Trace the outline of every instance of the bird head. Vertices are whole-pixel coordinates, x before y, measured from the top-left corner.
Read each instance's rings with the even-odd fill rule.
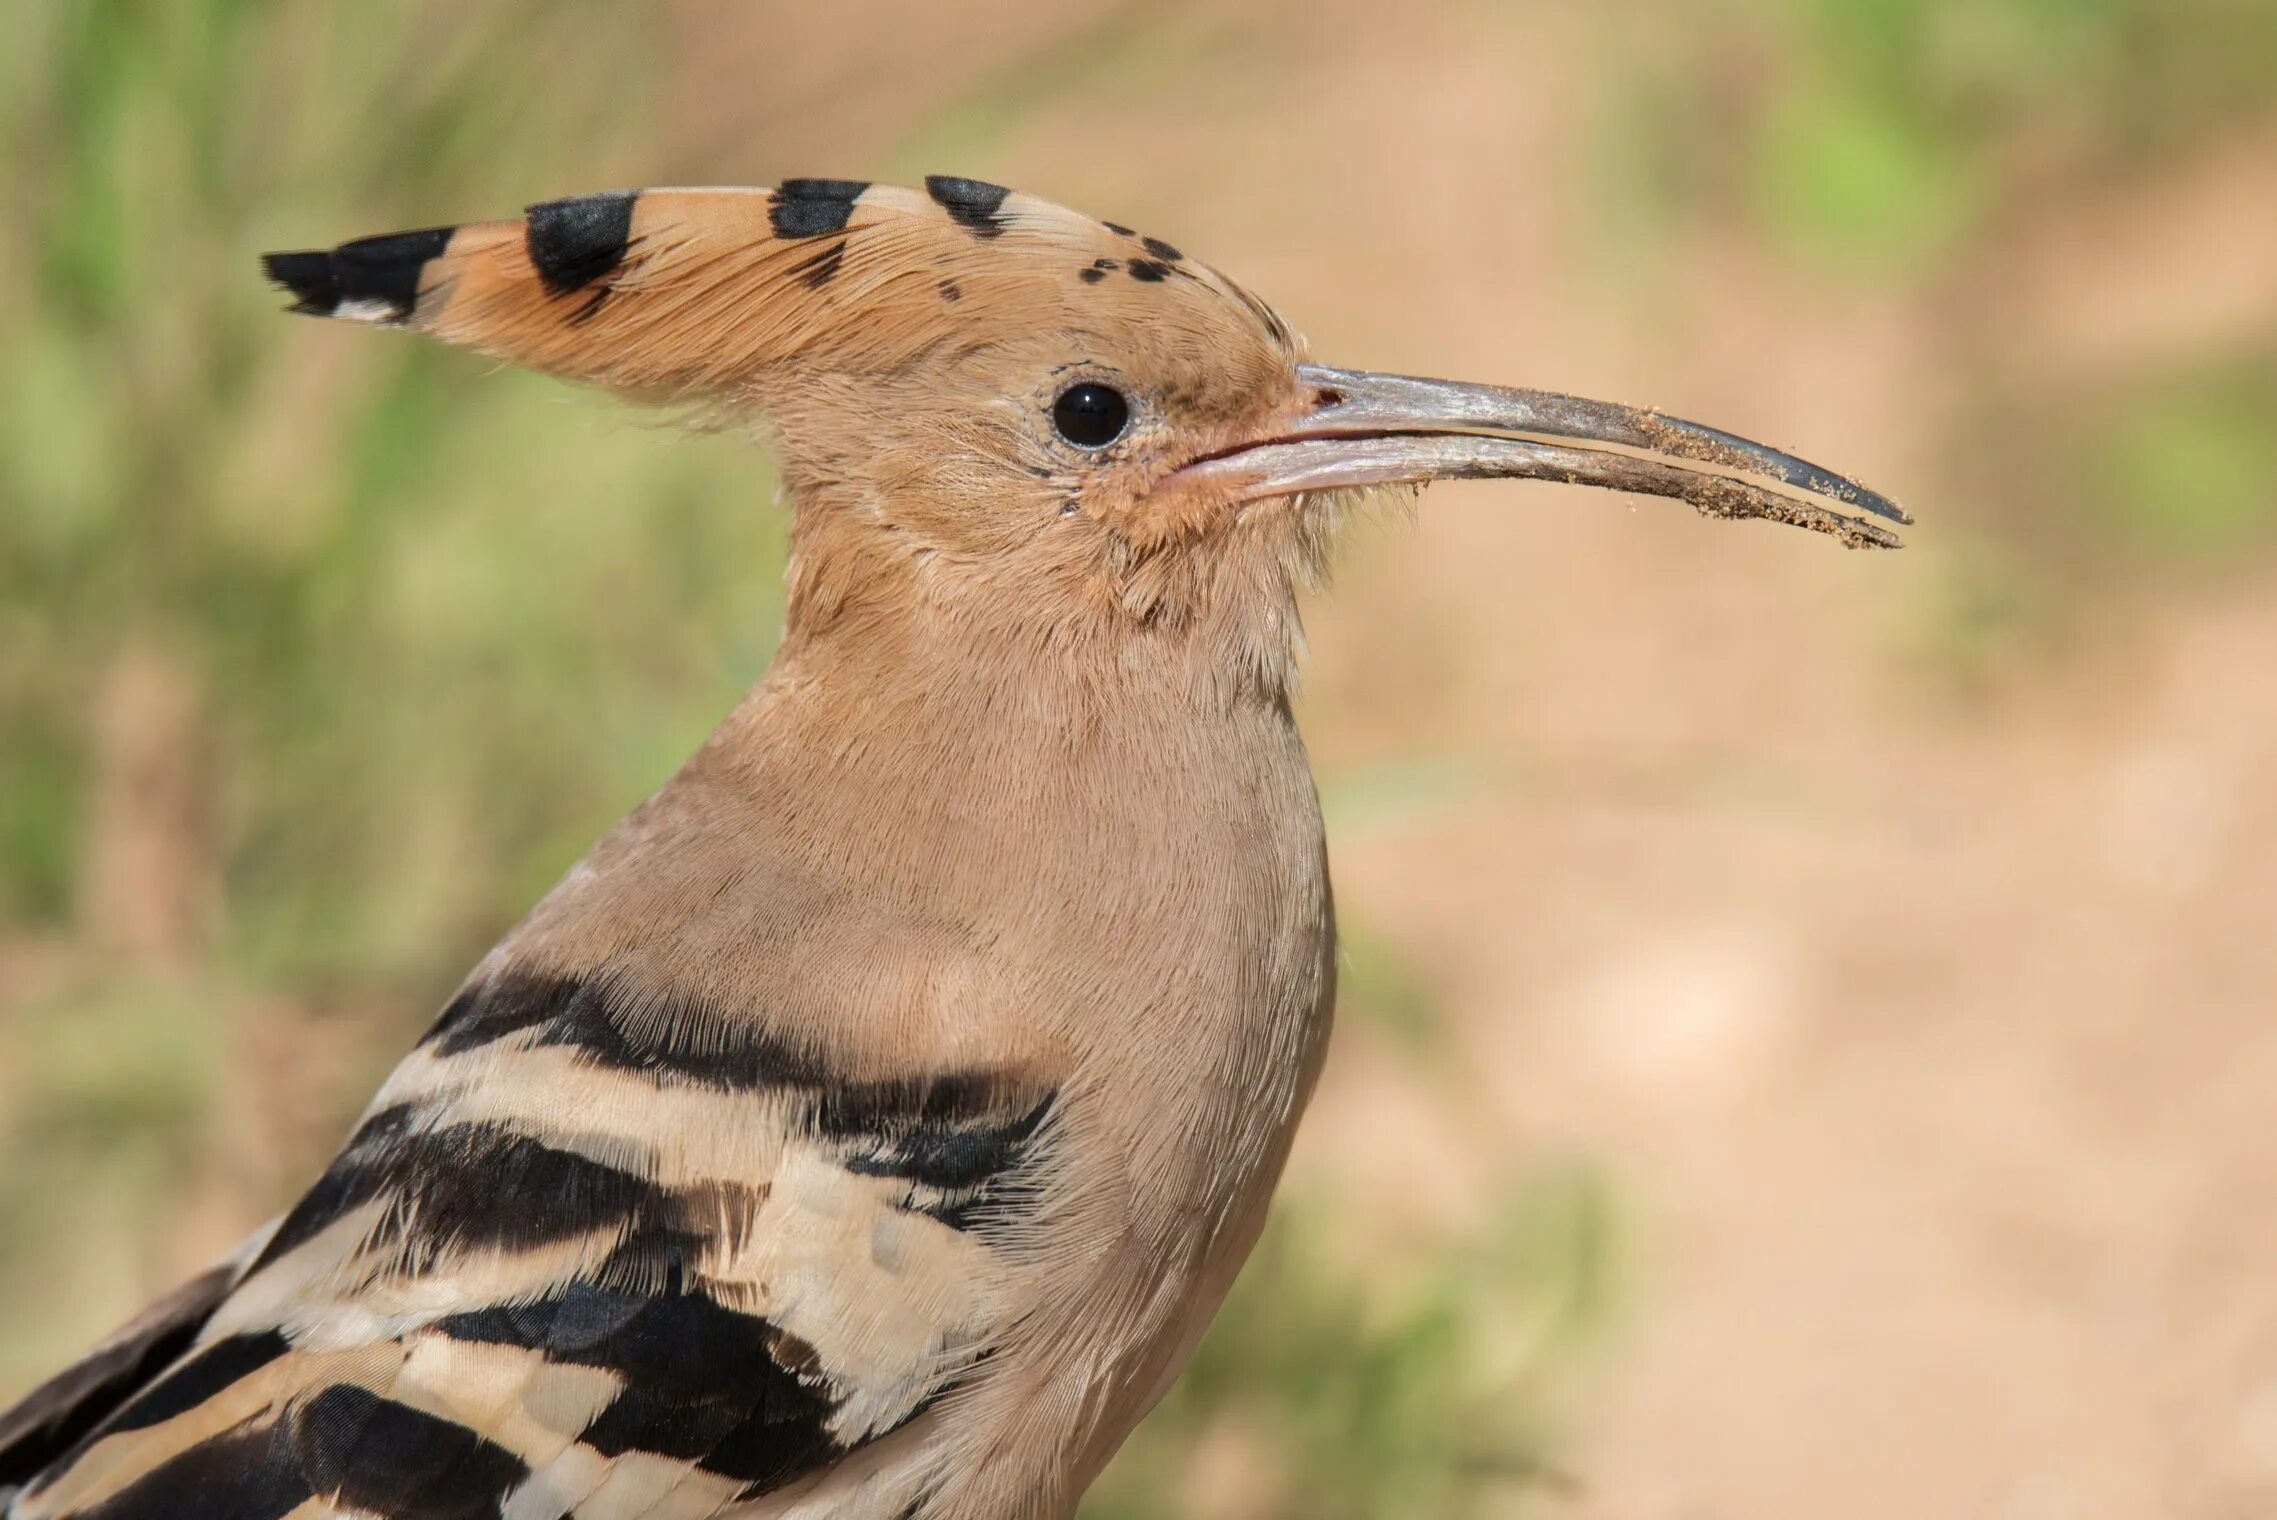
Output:
[[[773,429],[795,524],[790,622],[793,635],[900,614],[1038,633],[1063,646],[1134,636],[1198,639],[1220,659],[1267,671],[1286,665],[1296,587],[1317,570],[1339,510],[1354,492],[1409,489],[1442,477],[1545,478],[1679,498],[1712,515],[1767,517],[1829,532],[1854,546],[1897,544],[1873,518],[1908,521],[1895,504],[1848,479],[1755,443],[1649,411],[1539,392],[1315,366],[1282,318],[1237,284],[1165,240],[978,181],[936,176],[921,191],[840,180],[791,180],[772,190],[647,190],[534,205],[523,219],[384,236],[264,261],[304,312],[414,328],[533,368],[720,417],[760,416]]]

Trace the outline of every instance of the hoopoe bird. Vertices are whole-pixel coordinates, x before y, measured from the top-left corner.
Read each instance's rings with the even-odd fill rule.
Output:
[[[1449,477],[1543,478],[1678,498],[1713,516],[1771,518],[1882,546],[1902,511],[1852,480],[1731,435],[1649,412],[1559,395],[1319,367],[1269,306],[1170,243],[982,182],[936,176],[921,191],[834,180],[600,194],[533,206],[523,219],[395,234],[265,260],[302,312],[415,330],[556,375],[771,428],[794,526],[784,636],[767,676],[677,775],[596,846],[475,969],[309,1191],[288,1212],[0,1419],[0,1512],[10,1520],[470,1520],[1038,1520],[1063,1516],[1185,1362],[1253,1243],[1323,1057],[1336,972],[1323,824],[1290,703],[1301,591],[1357,497]]]

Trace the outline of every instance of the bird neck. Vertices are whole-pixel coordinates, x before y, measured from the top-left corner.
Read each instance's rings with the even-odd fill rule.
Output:
[[[985,557],[943,549],[862,511],[811,498],[794,515],[781,667],[819,673],[874,700],[891,691],[956,693],[1005,722],[1008,714],[1045,715],[1062,722],[1097,722],[1126,709],[1155,722],[1245,710],[1286,714],[1302,642],[1296,587],[1317,577],[1317,551],[1292,532],[1270,531],[1204,543],[1137,548],[1091,525],[1044,543]]]
[[[1290,655],[1233,654],[1204,627],[1156,627],[1113,616],[1062,609],[999,617],[951,598],[919,601],[855,601],[812,623],[790,618],[774,665],[754,698],[795,729],[802,743],[826,744],[832,734],[914,749],[987,751],[1007,759],[1026,748],[1049,753],[1102,741],[1174,743],[1199,731],[1289,723]]]

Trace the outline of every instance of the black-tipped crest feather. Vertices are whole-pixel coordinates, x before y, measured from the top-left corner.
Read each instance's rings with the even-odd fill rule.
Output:
[[[396,323],[408,318],[416,304],[422,271],[427,262],[442,255],[456,229],[444,226],[357,239],[328,251],[297,251],[263,255],[263,266],[270,279],[288,289],[296,298],[292,311],[325,316],[351,315]]]

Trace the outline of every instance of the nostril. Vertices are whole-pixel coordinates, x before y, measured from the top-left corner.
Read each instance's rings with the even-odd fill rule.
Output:
[[[1324,387],[1316,390],[1314,397],[1315,409],[1324,409],[1342,404],[1345,399],[1343,392],[1334,388]]]

